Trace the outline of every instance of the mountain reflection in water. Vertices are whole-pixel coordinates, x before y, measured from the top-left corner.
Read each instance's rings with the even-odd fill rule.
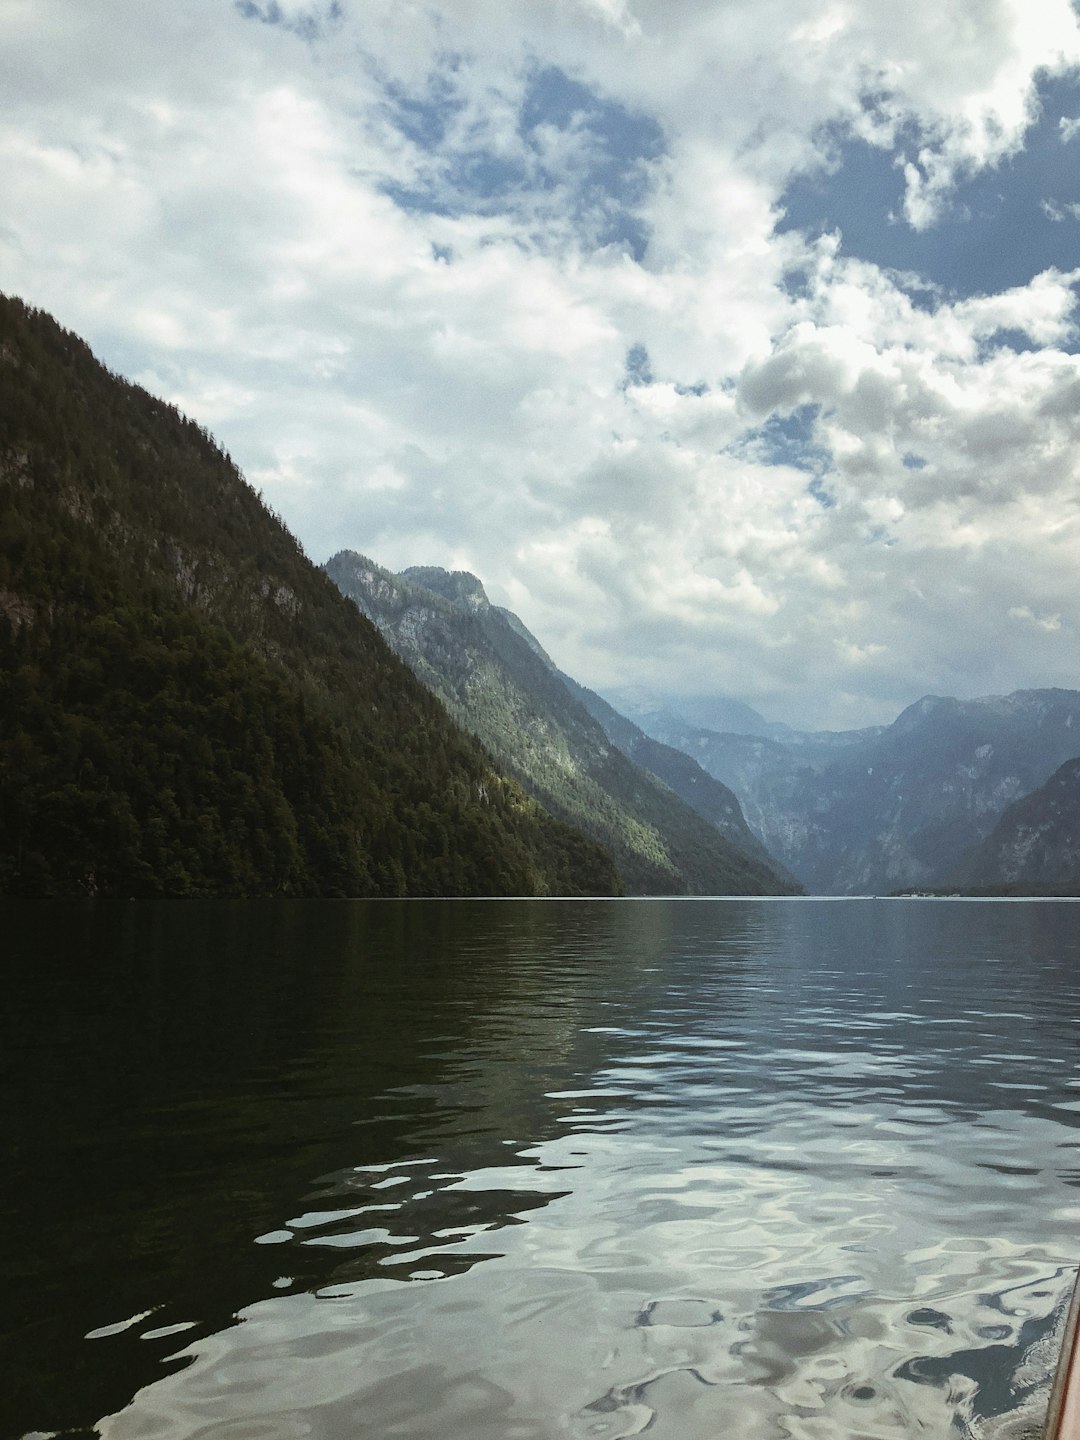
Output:
[[[1078,1244],[1080,907],[1066,903],[707,901],[311,902],[2,906],[10,959],[2,1041],[4,1170],[2,1354],[4,1435],[96,1430],[108,1440],[274,1440],[368,1436],[440,1440],[649,1436],[685,1440],[1034,1434]]]

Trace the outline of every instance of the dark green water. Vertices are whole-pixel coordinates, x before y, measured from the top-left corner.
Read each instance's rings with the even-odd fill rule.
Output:
[[[1080,906],[1065,903],[621,901],[6,905],[0,907],[5,960],[0,1065],[3,1208],[0,1217],[0,1428],[4,1436],[97,1431],[108,1440],[375,1440],[608,1440],[645,1433],[655,1440],[833,1440],[837,1437],[1017,1436],[1038,1426],[1062,1306],[1080,1253]]]

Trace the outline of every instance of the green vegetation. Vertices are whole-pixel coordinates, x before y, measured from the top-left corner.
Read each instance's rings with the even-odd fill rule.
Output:
[[[316,567],[202,428],[159,400],[105,371],[82,341],[17,300],[0,297],[0,893],[31,895],[357,895],[614,893],[618,878],[602,849],[545,812],[466,735]]]
[[[375,622],[423,682],[438,694],[456,720],[475,734],[510,774],[551,813],[585,833],[612,854],[626,890],[646,894],[778,894],[798,892],[792,878],[778,874],[748,831],[744,849],[693,810],[663,782],[634,763],[612,743],[515,616],[489,604],[480,582],[470,575],[419,567],[394,575],[354,552],[342,552],[327,563],[326,572]],[[742,824],[737,802],[729,793],[730,804]]]

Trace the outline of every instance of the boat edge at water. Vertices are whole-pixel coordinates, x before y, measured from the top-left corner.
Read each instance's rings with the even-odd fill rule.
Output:
[[[1077,1339],[1080,1328],[1080,1272],[1074,1285],[1057,1367],[1049,1403],[1044,1431],[1044,1440],[1080,1440],[1080,1344]]]

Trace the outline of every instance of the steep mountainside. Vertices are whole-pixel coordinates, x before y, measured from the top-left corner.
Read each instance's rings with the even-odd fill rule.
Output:
[[[682,750],[654,739],[597,693],[582,685],[557,667],[537,640],[517,616],[502,607],[492,607],[561,681],[575,698],[601,726],[610,741],[638,766],[660,779],[699,815],[739,848],[767,863],[797,890],[798,883],[780,867],[747,824],[736,796],[727,786],[719,782]]]
[[[559,671],[565,685],[602,727],[609,740],[637,765],[660,779],[697,813],[735,845],[769,864],[796,888],[799,883],[783,869],[750,828],[733,790],[707,773],[692,757],[681,750],[652,738],[600,696]]]
[[[1019,893],[1080,895],[1080,758],[1067,761],[1039,788],[1007,807],[988,837],[964,856],[951,875],[953,882],[964,887],[997,889]]]
[[[553,813],[574,824],[611,850],[627,889],[636,893],[784,893],[791,887],[758,855],[747,855],[611,744],[601,727],[570,692],[542,650],[517,618],[489,603],[479,581],[470,575],[416,567],[396,576],[353,552],[342,552],[326,564],[327,573],[379,627],[420,678],[442,698],[454,716],[481,738],[498,760]]]
[[[647,723],[659,737],[682,748],[737,794],[748,822],[769,848],[813,893],[865,893],[944,883],[966,849],[986,837],[1007,805],[1042,784],[1057,767],[1080,752],[1080,692],[1041,689],[965,702],[941,697],[925,697],[886,728],[834,734],[792,734],[783,739],[719,734],[648,716]]]
[[[203,430],[176,410],[105,371],[82,341],[18,300],[0,301],[0,893],[136,895],[610,893],[618,884],[611,862],[594,844],[550,816],[497,768],[300,549]]]

